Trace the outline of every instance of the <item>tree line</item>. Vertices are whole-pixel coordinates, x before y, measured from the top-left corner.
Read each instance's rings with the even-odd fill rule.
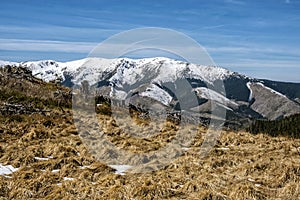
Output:
[[[296,115],[289,116],[279,120],[269,121],[271,120],[257,120],[253,123],[252,123],[248,129],[249,132],[254,134],[265,133],[272,136],[286,136],[294,138],[300,138],[300,114],[294,114]]]

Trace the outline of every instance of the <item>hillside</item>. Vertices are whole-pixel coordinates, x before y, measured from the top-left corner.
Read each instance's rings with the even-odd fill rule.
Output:
[[[186,125],[187,131],[193,132],[195,136],[189,147],[185,148],[182,154],[161,169],[152,172],[135,174],[120,171],[120,166],[109,166],[95,159],[95,153],[89,151],[85,140],[79,136],[74,124],[69,95],[71,90],[51,82],[46,83],[36,78],[25,68],[5,68],[0,71],[1,106],[0,127],[0,195],[2,199],[166,199],[285,199],[294,200],[300,198],[300,140],[281,136],[273,137],[263,134],[254,135],[244,132],[223,131],[216,144],[207,157],[200,158],[199,151],[208,129],[202,126]],[[177,124],[171,121],[164,125],[162,129],[152,129],[158,132],[149,138],[130,137],[117,126],[110,115],[108,105],[104,105],[97,110],[97,121],[104,126],[103,132],[113,144],[132,153],[154,151],[164,146],[172,140]],[[123,122],[128,124],[147,123],[135,117],[134,112],[131,119]]]

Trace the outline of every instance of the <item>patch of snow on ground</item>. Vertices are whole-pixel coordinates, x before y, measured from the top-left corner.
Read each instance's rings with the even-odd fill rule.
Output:
[[[11,165],[4,165],[0,164],[0,175],[7,175],[11,174],[16,171],[19,169],[17,168],[15,168]]]
[[[33,157],[37,160],[42,161],[46,161],[54,157],[50,156],[46,157],[48,158],[35,157]]]
[[[63,180],[66,181],[70,181],[74,180],[74,178],[64,177]]]
[[[261,184],[255,184],[256,187],[261,187]]]
[[[116,170],[115,174],[124,175],[126,174],[123,172],[125,172],[129,169],[133,167],[129,165],[109,165],[110,167],[115,169]]]
[[[85,169],[89,167],[90,166],[81,166],[78,168],[83,169]]]

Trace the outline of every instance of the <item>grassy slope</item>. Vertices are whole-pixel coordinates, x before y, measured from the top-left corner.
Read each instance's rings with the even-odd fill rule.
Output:
[[[24,92],[18,89],[11,89],[10,92],[15,92],[24,97],[20,102],[29,102],[33,105],[52,110],[45,115],[40,114],[11,116],[0,116],[0,163],[6,165],[10,164],[20,169],[10,176],[0,176],[0,199],[28,199],[32,198],[43,199],[177,199],[293,199],[300,199],[300,140],[283,137],[273,137],[261,134],[254,135],[244,132],[223,132],[217,144],[206,158],[200,159],[198,153],[206,133],[205,128],[195,129],[196,137],[192,144],[191,149],[162,169],[151,173],[137,174],[127,174],[123,176],[115,174],[113,169],[98,161],[90,154],[79,136],[73,123],[71,111],[66,108],[65,114],[57,108],[54,99],[49,98],[57,86],[52,84],[34,83],[35,90],[28,90]],[[172,136],[166,127],[162,132],[163,137],[156,137],[145,145],[139,145],[144,143],[120,134],[113,134],[118,131],[109,116],[98,114],[99,123],[105,124],[105,130],[111,141],[117,145],[130,151],[148,151],[157,148],[157,144],[165,145]],[[34,158],[52,156],[49,160],[42,161]],[[1,103],[6,102],[8,97],[2,97]],[[74,178],[74,180],[64,180],[64,177]],[[32,84],[23,80],[21,84]],[[48,101],[43,101],[43,96],[47,97]],[[1,90],[6,87],[1,84]],[[15,103],[17,98],[13,97]],[[88,166],[86,169],[81,166]],[[30,99],[36,97],[34,101]]]

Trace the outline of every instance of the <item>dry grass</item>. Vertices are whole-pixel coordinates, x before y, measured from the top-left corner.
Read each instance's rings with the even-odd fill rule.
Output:
[[[77,134],[72,118],[71,111],[63,114],[57,111],[44,115],[23,116],[18,121],[1,118],[0,129],[1,133],[0,152],[0,164],[10,164],[20,169],[9,176],[0,176],[0,196],[4,199],[27,199],[31,198],[44,199],[292,199],[300,199],[300,140],[291,139],[284,137],[272,137],[260,134],[255,136],[245,132],[223,132],[217,144],[213,149],[208,157],[201,159],[198,154],[206,129],[193,129],[196,133],[196,137],[189,150],[162,169],[149,173],[119,175],[115,174],[113,169],[97,161],[87,150],[81,139]],[[146,140],[129,136],[125,133],[121,134],[120,130],[108,115],[97,115],[105,126],[106,134],[111,141],[120,147],[133,152],[146,152],[154,150],[166,144],[173,137],[171,124],[163,124],[157,131],[162,130]],[[52,157],[44,161],[38,160],[34,157],[45,158],[49,156]],[[75,178],[72,180],[64,180],[64,177]]]

